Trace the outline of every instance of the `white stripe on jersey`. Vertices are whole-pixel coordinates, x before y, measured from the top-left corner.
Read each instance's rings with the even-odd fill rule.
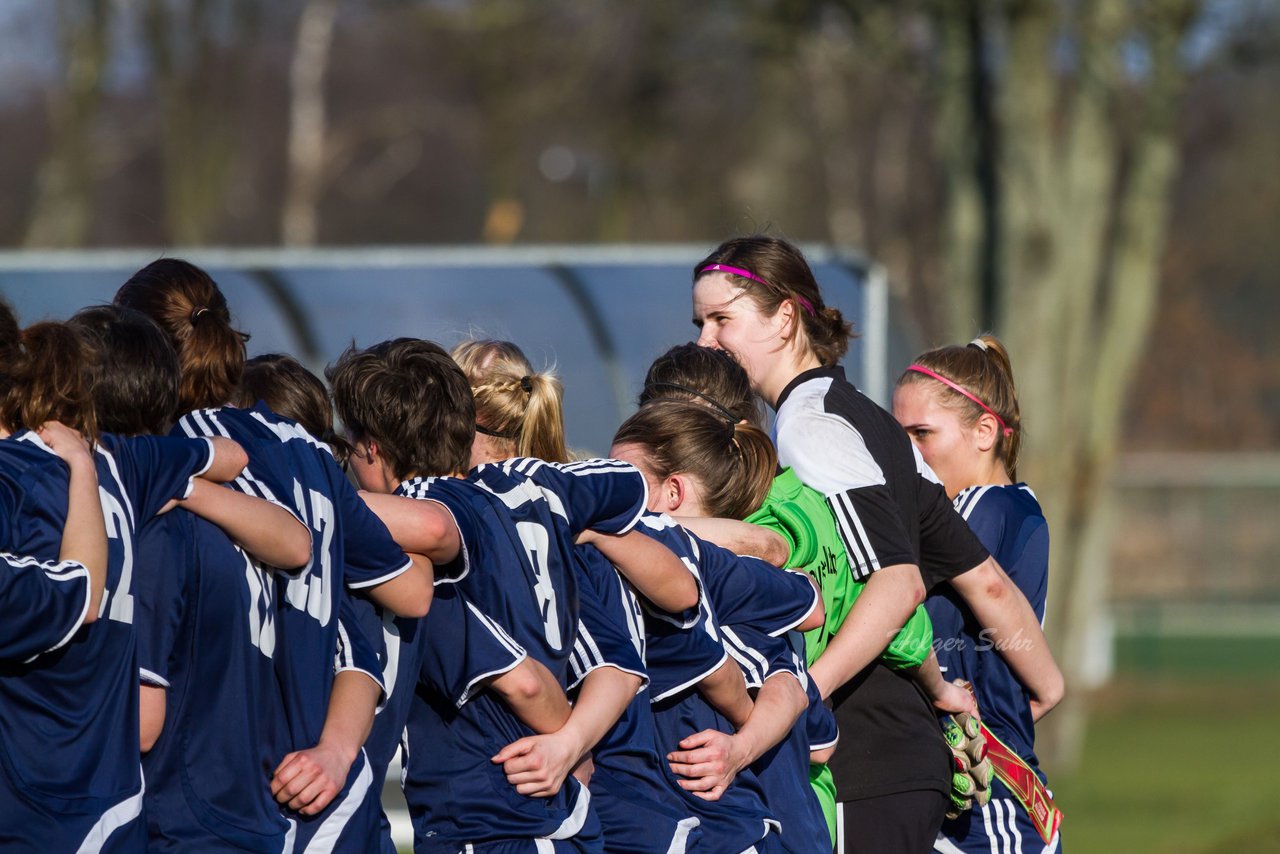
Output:
[[[952,503],[963,518],[967,521],[985,493],[993,487],[989,485],[970,487],[957,495]]]
[[[493,636],[515,656],[521,656],[527,654],[522,646],[509,635],[502,626],[480,610],[469,601],[463,600],[466,606],[489,630]]]
[[[730,656],[726,650],[714,665],[686,681],[662,693],[651,693],[650,698],[651,706],[669,697],[674,696],[688,689],[716,671],[723,665]]]
[[[77,850],[76,854],[96,854],[101,851],[113,833],[141,816],[145,788],[145,778],[139,766],[140,788],[137,793],[114,805],[102,814],[86,836]]]
[[[95,449],[106,461],[113,479],[116,483],[121,500],[128,514],[131,530],[137,531],[138,523],[127,491],[124,487],[115,459],[106,449],[99,445]]]
[[[159,675],[145,668],[139,667],[139,677],[141,682],[151,686],[168,689],[172,686],[168,681]]]
[[[558,469],[565,472],[585,475],[596,474],[608,471],[621,471],[636,470],[632,464],[619,460],[608,458],[595,458],[566,464],[551,464]]]
[[[337,626],[337,641],[334,662],[334,673],[354,667],[354,659],[350,649],[350,642],[348,632],[340,619]]]
[[[548,840],[567,839],[571,838],[580,832],[589,814],[590,801],[591,795],[589,790],[586,786],[578,785],[579,795],[571,813],[556,831],[544,839]]]
[[[686,854],[689,834],[700,825],[700,820],[696,817],[688,817],[679,821],[676,826],[676,830],[666,854]]]
[[[767,659],[746,643],[728,626],[721,626],[724,646],[729,653],[745,670],[746,682],[748,687],[760,687],[770,671]]]
[[[332,851],[351,818],[364,801],[373,780],[373,775],[367,758],[362,747],[357,759],[362,763],[362,767],[346,796],[323,822],[304,850],[304,854],[315,854]]]
[[[519,480],[513,488],[504,492],[499,492],[479,478],[470,482],[499,499],[507,507],[514,510],[539,500],[544,500],[554,514],[568,521],[568,515],[562,500],[556,493],[542,488],[531,481]]]
[[[220,423],[215,410],[195,410],[183,419],[191,418],[196,427],[195,431],[188,425],[184,423],[184,430],[194,438],[216,435],[230,440],[232,437],[225,427]],[[266,484],[256,478],[247,465],[234,481],[245,494],[266,500],[287,510],[296,517],[293,509],[279,501]]]
[[[588,661],[596,663],[603,663],[605,658],[585,625],[579,622],[578,626],[579,630],[579,637],[575,644],[585,644],[584,652]]]
[[[956,845],[940,831],[935,841],[933,850],[942,854],[967,854]]]
[[[1006,799],[1006,805],[1008,816],[1008,822],[1011,836],[1014,840],[1014,854],[1023,854],[1022,837],[1017,827],[1017,814],[1015,811],[1015,804],[1013,800]]]
[[[880,564],[855,508],[848,495],[843,493],[830,496],[829,502],[836,511],[835,516],[848,554],[854,561],[853,571],[856,580],[864,580],[873,572],[880,568]]]
[[[846,854],[845,843],[844,820],[844,807],[842,803],[836,802],[836,835],[835,854]]]
[[[13,568],[38,567],[52,580],[57,581],[69,580],[86,574],[87,570],[82,564],[74,560],[44,561],[32,556],[18,555],[8,552],[0,552],[0,559]]]
[[[30,663],[46,653],[54,651],[64,646],[73,638],[83,625],[88,612],[91,596],[90,591],[91,581],[89,571],[82,565],[73,561],[64,561],[56,563],[43,562],[30,557],[20,557],[3,552],[0,556],[11,566],[15,568],[39,567],[50,580],[57,582],[84,580],[84,600],[79,614],[68,628],[67,633],[52,646],[24,660],[23,664]]]
[[[297,824],[296,820],[289,818],[287,821],[289,826],[282,849],[282,854],[293,854],[296,841],[296,834]]]

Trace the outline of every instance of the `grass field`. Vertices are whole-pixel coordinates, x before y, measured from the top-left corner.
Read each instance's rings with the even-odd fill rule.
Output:
[[[1064,852],[1164,852],[1220,854],[1280,852],[1280,808],[1269,784],[1280,766],[1280,748],[1275,737],[1280,716],[1280,676],[1276,676],[1273,661],[1270,676],[1255,680],[1204,677],[1154,681],[1123,677],[1092,699],[1094,708],[1080,771],[1071,777],[1051,777],[1057,801],[1064,811]]]

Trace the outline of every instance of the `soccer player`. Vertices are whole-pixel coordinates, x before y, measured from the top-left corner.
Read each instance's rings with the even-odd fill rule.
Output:
[[[1038,702],[1049,707],[1061,697],[1062,681],[1035,615],[1026,600],[956,513],[896,421],[846,381],[837,361],[847,349],[851,328],[837,309],[826,306],[808,263],[794,246],[777,238],[757,236],[727,240],[694,268],[693,313],[701,344],[726,350],[745,368],[754,390],[776,411],[774,436],[781,465],[793,467],[802,482],[822,493],[832,507],[856,577],[868,581],[846,620],[847,629],[836,636],[810,671],[824,696],[833,702],[843,741],[831,762],[841,804],[837,829],[851,843],[879,850],[925,851],[931,848],[951,799],[951,756],[942,738],[917,744],[909,762],[899,750],[889,762],[880,751],[886,722],[866,713],[871,706],[849,698],[882,695],[890,706],[931,721],[934,713],[910,683],[871,665],[931,588],[947,580],[970,604],[979,623],[1000,638],[1025,637],[1027,644],[1005,646],[1004,657]]]
[[[263,768],[274,766],[289,744],[279,725],[280,694],[273,661],[275,602],[271,596],[273,567],[292,570],[305,564],[311,556],[310,534],[289,511],[260,499],[198,482],[183,508],[204,510],[204,518],[173,511],[144,524],[135,543],[135,622],[141,683],[139,704],[149,850],[284,850],[290,826],[280,814]],[[178,406],[179,369],[176,354],[161,330],[140,312],[101,305],[78,312],[68,323],[93,341],[101,356],[92,392],[99,427],[120,436],[165,434]]]
[[[46,477],[67,481],[68,504],[59,553],[55,563],[0,550],[0,656],[0,662],[22,662],[66,644],[81,626],[96,621],[107,578],[107,542],[92,451],[82,436],[59,422],[39,426],[37,434],[68,467],[65,475],[52,459],[45,462]],[[21,329],[11,308],[0,299],[0,401],[10,392],[9,372],[21,359]],[[9,531],[26,498],[23,485],[0,466],[0,523]],[[7,425],[0,419],[0,440],[11,435]]]
[[[353,436],[352,469],[370,500],[402,544],[428,555],[438,567],[440,582],[451,583],[565,686],[577,631],[576,584],[571,569],[573,537],[587,532],[624,567],[630,565],[643,583],[684,573],[687,589],[659,583],[649,589],[660,600],[671,594],[670,607],[688,606],[697,590],[673,555],[654,552],[628,533],[643,508],[644,482],[631,466],[599,460],[563,467],[531,459],[514,462],[525,468],[548,467],[543,488],[494,466],[482,467],[464,480],[470,461],[476,419],[467,379],[444,351],[429,342],[400,338],[363,351],[349,351],[328,371],[338,411]],[[584,788],[566,776],[613,720],[597,715],[598,703],[579,703],[567,719],[551,708],[544,726],[526,726],[501,699],[482,689],[464,648],[447,632],[436,632],[440,642],[429,644],[408,725],[405,794],[414,818],[416,851],[473,849],[477,851],[599,850],[599,832]],[[539,732],[561,736],[553,741],[528,738]]]
[[[223,481],[235,476],[244,465],[244,454],[232,441],[141,437],[131,439],[96,433],[90,390],[97,359],[90,343],[65,324],[40,323],[22,332],[22,356],[8,367],[11,384],[3,405],[3,420],[16,434],[0,444],[0,465],[23,486],[24,501],[11,522],[9,551],[47,561],[58,559],[69,512],[84,508],[81,501],[68,502],[68,491],[77,484],[44,476],[52,451],[31,429],[56,418],[95,442],[94,458],[108,551],[105,590],[97,621],[80,627],[60,650],[0,669],[0,752],[6,772],[0,779],[0,847],[7,851],[138,851],[145,846],[139,761],[138,675],[134,631],[136,542],[139,528],[173,501],[190,497],[196,478]]]
[[[385,778],[391,761],[399,752],[424,657],[436,649],[463,649],[465,654],[437,659],[445,687],[439,689],[447,696],[462,697],[490,689],[522,718],[528,708],[530,720],[537,720],[539,701],[546,693],[564,694],[550,672],[531,658],[500,627],[461,596],[456,585],[443,584],[433,594],[430,619],[397,616],[357,593],[347,599],[366,635],[375,641],[386,697],[375,718],[363,748],[376,782]],[[248,360],[235,403],[245,408],[259,401],[330,445],[339,459],[348,460],[351,445],[333,431],[331,399],[323,383],[295,360],[283,354],[269,354]],[[381,810],[381,787],[371,786],[365,796],[366,806],[379,816],[379,839],[368,848],[395,854],[388,820]],[[568,715],[567,704],[558,707],[558,726]],[[443,636],[433,639],[432,632]]]
[[[579,705],[584,701],[610,704],[630,698],[615,716],[617,720],[592,748],[589,781],[593,809],[599,817],[607,851],[623,846],[634,854],[679,854],[699,844],[699,822],[673,779],[659,750],[648,686],[643,599],[593,545],[581,545],[575,550],[581,617],[568,690]],[[518,346],[511,342],[470,340],[458,344],[451,353],[470,383],[476,406],[476,435],[470,455],[473,467],[517,457],[533,457],[557,464],[570,462],[564,436],[561,382],[551,373],[536,371]],[[689,631],[702,631],[694,625],[698,611],[691,609],[683,616],[658,614],[649,619],[673,620]],[[636,692],[625,674],[641,676],[645,684]]]
[[[383,691],[375,662],[364,668],[335,663],[335,653],[360,628],[343,623],[348,589],[358,589],[395,613],[421,617],[429,607],[432,589],[432,569],[424,559],[412,560],[396,545],[381,522],[365,506],[323,442],[262,406],[244,410],[229,406],[244,370],[246,336],[233,328],[225,298],[211,277],[198,267],[177,259],[160,259],[134,274],[116,293],[115,304],[140,310],[161,326],[176,349],[181,369],[179,410],[184,413],[173,433],[190,436],[224,435],[236,438],[250,455],[246,472],[232,483],[238,491],[279,503],[295,515],[312,533],[312,557],[300,572],[275,574],[273,595],[280,605],[275,614],[275,664],[284,695],[283,712],[292,750],[275,767],[271,789],[296,824],[295,849],[364,851],[377,830],[377,814],[360,808],[375,777],[361,749]],[[353,718],[342,705],[359,710]]]
[[[51,459],[42,474],[52,480],[67,480],[68,507],[57,561],[42,561],[33,557],[0,551],[0,662],[25,662],[64,646],[82,626],[96,621],[103,594],[107,570],[107,542],[92,452],[82,436],[59,422],[48,422],[36,431],[40,438],[69,469],[65,475]],[[26,498],[22,483],[0,466],[0,523],[9,531]]]
[[[946,346],[921,354],[899,378],[893,400],[895,414],[965,520],[1027,598],[1039,619],[1043,620],[1047,587],[1049,535],[1046,521],[1032,489],[1016,479],[1023,426],[1009,356],[999,339],[985,334],[964,346]],[[1038,715],[1031,694],[989,642],[975,631],[970,606],[946,588],[930,596],[926,604],[939,639],[938,657],[950,678],[962,678],[973,684],[984,724],[1023,769],[1039,781],[1015,792],[996,774],[989,804],[944,822],[935,845],[935,851],[987,852],[996,848],[1052,852],[1060,847],[1055,825],[1036,822],[1033,797],[1040,796],[1042,806],[1051,802],[1034,750],[1034,724]]]
[[[865,583],[855,580],[832,513],[821,495],[800,482],[793,469],[787,468],[774,477],[764,504],[747,516],[750,525],[719,519],[681,517],[682,523],[735,551],[771,555],[779,544],[784,548],[777,564],[804,569],[821,587],[826,616],[823,627],[805,634],[806,664],[811,667],[840,627]],[[642,406],[653,400],[674,399],[699,403],[730,422],[762,423],[764,417],[745,371],[725,352],[688,343],[671,348],[649,366],[640,400]],[[931,649],[932,629],[923,607],[917,607],[908,622],[880,655],[878,665],[900,671],[921,666]],[[827,761],[834,749],[835,733],[810,732],[811,744],[822,751],[811,758],[810,781],[820,801],[834,845],[836,833],[835,785]],[[880,746],[887,754],[895,743],[908,744],[930,736],[928,720],[894,716],[892,708],[883,709],[880,719],[899,722],[895,739]],[[711,456],[695,472],[704,483],[724,484],[736,459]],[[815,717],[818,728],[828,724],[823,715]],[[765,529],[777,535],[762,538]]]
[[[680,750],[671,752],[674,772],[691,779],[681,785],[692,791],[715,792],[741,769],[749,767],[759,780],[766,804],[781,823],[780,848],[797,853],[823,850],[831,843],[821,806],[807,780],[811,748],[805,715],[811,706],[800,635],[792,629],[811,630],[822,626],[824,614],[816,586],[805,574],[779,570],[757,559],[738,557],[707,542],[697,547],[699,570],[726,648],[743,669],[749,687],[758,691],[749,719],[731,735],[713,727],[681,740]],[[612,453],[637,465],[649,479],[652,509],[684,516],[738,516],[759,505],[768,489],[777,464],[767,435],[750,424],[731,421],[700,404],[669,400],[648,403],[618,429]],[[699,476],[694,470],[706,467],[726,476]],[[815,715],[825,713],[819,702]]]

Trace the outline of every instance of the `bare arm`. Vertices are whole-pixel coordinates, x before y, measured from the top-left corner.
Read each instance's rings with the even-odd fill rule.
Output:
[[[594,544],[633,585],[636,589],[658,608],[673,613],[693,608],[698,605],[698,589],[696,580],[690,570],[670,549],[640,531],[633,530],[623,535],[606,535],[588,531],[579,537],[578,542]]]
[[[461,538],[453,517],[444,506],[435,501],[362,491],[359,495],[388,528],[393,538],[405,551],[422,555],[436,565],[449,563],[457,557],[461,550]]]
[[[918,568],[910,564],[898,564],[882,568],[871,575],[839,630],[832,638],[827,648],[809,670],[824,700],[868,665],[885,649],[924,598],[925,592]]]
[[[1063,676],[1054,659],[1036,615],[1022,593],[992,557],[976,567],[953,578],[950,583],[962,597],[1017,678],[1031,695],[1033,717],[1038,721],[1062,699],[1065,689]]]
[[[731,657],[726,656],[718,668],[699,682],[697,688],[704,700],[728,720],[737,730],[745,725],[752,711],[753,702],[747,691],[744,678],[741,670]]]
[[[322,811],[342,789],[352,765],[371,729],[381,687],[365,673],[357,671],[344,671],[336,674],[331,692],[325,724],[318,744],[312,748],[288,754],[276,769],[271,784],[272,792],[278,802],[307,815],[314,815]]]
[[[560,684],[546,667],[532,658],[526,658],[513,669],[495,678],[488,687],[498,694],[516,716],[520,720],[536,732],[542,734],[553,733],[563,727],[571,714],[571,707]]]
[[[89,573],[89,600],[83,623],[95,622],[101,609],[107,572],[107,540],[94,459],[87,442],[79,433],[58,422],[47,422],[39,430],[39,436],[59,458],[68,464],[70,475],[68,486],[68,507],[59,554],[59,561],[73,561],[84,566]]]
[[[143,683],[140,687],[139,705],[140,713],[140,737],[141,751],[144,755],[153,748],[163,730],[167,708],[167,689]]]
[[[232,480],[240,474],[248,463],[247,454],[239,444],[232,440],[224,437],[209,437],[213,450],[213,460],[209,468],[201,475],[202,479],[218,483],[224,483]]]
[[[238,545],[264,563],[284,569],[292,569],[306,565],[312,556],[311,533],[296,517],[278,505],[197,478],[189,496],[180,502],[180,506],[218,526]]]
[[[566,777],[589,753],[591,749],[612,727],[633,699],[641,684],[641,677],[612,667],[600,667],[586,675],[570,715],[563,727],[554,733],[522,738],[506,746],[491,761],[502,764],[508,781],[520,794],[534,797],[550,797],[559,791]]]
[[[913,678],[922,688],[937,710],[954,714],[969,713],[975,717],[979,717],[976,701],[970,692],[956,683],[946,681],[942,675],[935,653],[931,650],[925,661],[912,671]]]
[[[741,555],[747,555],[761,558],[778,567],[785,566],[790,557],[790,549],[785,539],[776,532],[762,526],[738,520],[712,517],[677,517],[676,521],[701,538]]]
[[[792,674],[784,673],[766,679],[756,696],[754,708],[746,724],[733,736],[714,730],[704,730],[680,741],[680,749],[667,755],[673,773],[685,778],[679,781],[681,787],[706,800],[717,800],[741,770],[748,766],[785,737],[808,706],[807,693]]]
[[[408,553],[412,566],[406,571],[383,583],[363,589],[363,593],[379,606],[401,617],[414,618],[425,616],[428,611],[434,595],[434,566],[424,555],[413,553]]]
[[[815,606],[809,614],[800,624],[796,626],[796,631],[807,632],[822,627],[825,623],[826,618],[825,607],[822,597],[822,591],[816,579],[806,573],[804,574],[815,591]]]

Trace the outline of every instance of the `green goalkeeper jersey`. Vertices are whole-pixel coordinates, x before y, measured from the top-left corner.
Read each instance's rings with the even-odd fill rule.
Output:
[[[855,581],[831,510],[821,494],[802,483],[791,468],[785,468],[774,480],[764,505],[745,520],[773,530],[787,541],[791,552],[786,567],[803,569],[819,583],[827,620],[821,628],[805,633],[807,665],[812,665],[827,647],[830,639],[839,629],[866,583]],[[899,669],[918,666],[927,658],[933,639],[932,626],[924,608],[920,605],[881,655],[883,662],[892,668]]]

